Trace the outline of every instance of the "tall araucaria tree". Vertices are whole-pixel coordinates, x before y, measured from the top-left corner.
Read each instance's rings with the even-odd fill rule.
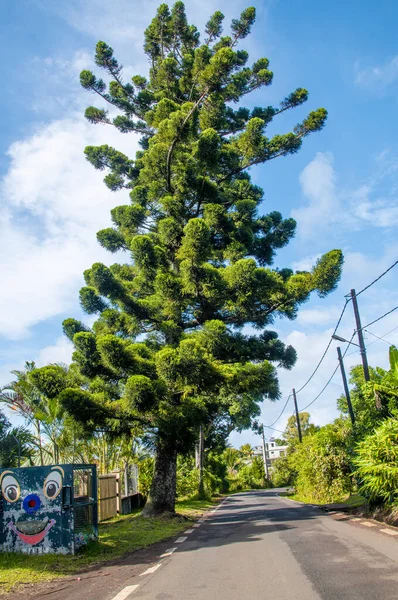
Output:
[[[207,23],[203,43],[195,26],[188,25],[183,2],[177,2],[171,9],[163,3],[145,33],[144,49],[150,63],[149,78],[136,75],[126,82],[112,48],[102,41],[97,43],[95,61],[110,80],[108,84],[86,69],[80,76],[82,86],[110,105],[110,110],[89,106],[85,115],[91,123],[112,125],[122,132],[139,134],[141,149],[133,159],[107,145],[85,148],[86,157],[98,170],[106,170],[105,184],[112,190],[129,189],[130,202],[111,210],[113,227],[97,232],[98,242],[111,253],[125,251],[127,263],[107,266],[98,262],[84,273],[86,284],[79,294],[85,312],[99,315],[91,330],[71,318],[64,322],[64,331],[75,345],[73,360],[87,379],[87,386],[63,389],[59,397],[65,409],[88,428],[127,429],[137,421],[154,434],[157,448],[154,476],[146,511],[150,514],[175,511],[176,457],[192,448],[200,427],[223,417],[238,429],[250,427],[260,412],[259,403],[266,397],[277,400],[279,393],[275,365],[292,368],[297,354],[277,339],[277,333],[264,329],[278,317],[295,318],[299,307],[315,290],[322,298],[336,287],[342,267],[342,253],[335,249],[321,258],[310,272],[271,268],[276,250],[285,246],[294,235],[296,223],[275,211],[263,216],[258,213],[264,192],[250,181],[249,167],[297,152],[306,136],[323,128],[328,114],[323,107],[311,113],[290,132],[267,137],[266,130],[275,117],[306,102],[308,91],[298,88],[278,106],[247,108],[242,105],[245,95],[270,85],[274,76],[265,57],[248,66],[248,53],[238,47],[255,22],[255,8],[248,8],[232,23],[230,35],[222,36],[223,15],[217,11]],[[259,332],[249,336],[241,329],[249,324]]]

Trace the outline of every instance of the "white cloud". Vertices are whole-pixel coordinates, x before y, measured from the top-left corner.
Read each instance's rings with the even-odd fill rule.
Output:
[[[78,112],[84,112],[85,107],[90,103],[90,95],[81,88],[79,80],[80,73],[83,69],[96,70],[93,53],[86,50],[80,49],[71,57],[66,58],[62,55],[50,56],[43,58],[36,56],[32,58],[26,77],[34,79],[30,86],[31,98],[29,102],[29,109],[39,114],[41,119],[57,117],[61,114],[65,116]]]
[[[311,309],[302,309],[299,313],[297,318],[297,322],[305,326],[315,326],[324,325],[336,321],[340,314],[340,310],[336,307],[325,306],[323,307],[315,307]]]
[[[298,220],[299,234],[305,237],[313,237],[318,235],[322,226],[329,227],[335,222],[341,212],[340,202],[337,196],[335,184],[336,176],[333,164],[333,155],[330,153],[318,153],[315,157],[304,169],[300,175],[299,179],[303,193],[309,200],[308,205],[292,211],[292,217]]]
[[[127,192],[112,193],[104,186],[101,175],[84,159],[83,150],[86,145],[98,145],[106,141],[133,157],[138,146],[135,136],[125,136],[112,129],[89,125],[81,116],[50,123],[28,139],[14,143],[9,150],[10,167],[2,183],[0,196],[3,212],[0,222],[2,233],[0,240],[0,270],[2,274],[2,292],[0,296],[0,335],[13,339],[26,335],[32,325],[61,313],[76,305],[78,288],[82,285],[82,271],[100,259],[108,264],[112,257],[97,245],[95,234],[97,230],[110,225],[109,211],[115,205],[128,202]]]
[[[57,339],[54,345],[47,346],[40,350],[37,358],[35,362],[38,367],[44,366],[50,363],[59,363],[70,364],[73,350],[73,346],[71,342],[64,336]]]
[[[397,168],[397,162],[392,166],[390,157],[387,161],[386,169],[380,168],[380,157],[376,158],[377,170],[375,175],[369,177],[369,181],[350,191],[338,190],[336,185],[337,175],[333,165],[333,155],[329,153],[318,153],[315,157],[303,170],[299,179],[303,194],[308,200],[307,204],[293,210],[292,215],[298,222],[298,230],[300,235],[305,238],[319,238],[325,235],[329,229],[340,229],[358,230],[366,226],[385,228],[397,226],[398,222],[397,198],[391,193],[395,188],[395,179]],[[391,195],[381,197],[378,190],[387,177]]]
[[[383,64],[370,67],[361,68],[358,62],[355,66],[355,83],[360,86],[370,88],[376,92],[383,92],[385,89],[398,81],[398,54],[389,59]]]
[[[143,55],[142,48],[143,32],[148,26],[155,15],[160,3],[156,0],[148,0],[140,3],[129,0],[115,0],[111,3],[107,0],[70,0],[66,3],[55,3],[50,0],[37,0],[49,10],[54,11],[67,21],[70,25],[79,31],[99,39],[104,39],[124,46],[128,45],[130,52],[141,54],[140,61]],[[188,21],[202,27],[216,9],[224,12],[228,18],[224,21],[228,27],[230,22],[230,17],[236,18],[247,5],[246,0],[234,0],[230,1],[222,0],[215,6],[211,0],[187,0],[185,3]]]
[[[297,261],[292,262],[291,268],[296,271],[310,271],[313,267],[318,259],[321,258],[322,254],[318,252],[318,254],[307,256]]]

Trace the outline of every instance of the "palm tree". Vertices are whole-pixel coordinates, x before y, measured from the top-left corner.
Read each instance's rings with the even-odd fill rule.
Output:
[[[0,412],[0,467],[7,468],[20,466],[21,461],[32,464],[32,458],[35,451],[34,444],[34,437],[25,427],[18,427],[12,428],[10,423],[3,413]]]
[[[234,478],[237,474],[239,467],[242,462],[242,457],[240,451],[232,447],[228,447],[224,450],[223,455],[224,459],[227,466],[228,476]]]
[[[0,389],[0,402],[6,403],[10,409],[15,411],[25,419],[26,424],[34,428],[37,442],[38,452],[37,461],[40,465],[59,462],[64,450],[69,452],[73,424],[69,423],[70,427],[65,427],[65,419],[57,398],[47,398],[41,394],[30,378],[30,374],[36,367],[34,362],[26,362],[24,371],[11,371],[17,379]],[[68,371],[68,367],[64,365],[56,365]],[[42,434],[47,440],[43,444]]]

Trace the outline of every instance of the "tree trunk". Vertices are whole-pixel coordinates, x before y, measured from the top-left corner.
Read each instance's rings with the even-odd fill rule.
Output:
[[[40,463],[41,467],[42,466],[44,465],[43,456],[43,452],[41,434],[41,430],[40,421],[36,419],[37,435],[39,447]]]
[[[176,487],[176,472],[177,452],[174,444],[159,440],[157,446],[154,471],[154,475],[151,486],[148,499],[143,512],[144,516],[155,516],[167,513],[175,513]]]
[[[198,460],[199,480],[199,484],[198,489],[199,497],[205,497],[204,482],[203,472],[204,466],[204,435],[203,426],[201,424],[200,429],[198,449]]]

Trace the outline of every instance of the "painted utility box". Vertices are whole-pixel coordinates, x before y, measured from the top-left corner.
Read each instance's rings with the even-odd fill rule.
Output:
[[[0,551],[21,552],[31,554],[55,553],[62,554],[73,554],[90,540],[98,538],[98,509],[96,465],[67,464],[60,465],[7,469],[0,469]]]

